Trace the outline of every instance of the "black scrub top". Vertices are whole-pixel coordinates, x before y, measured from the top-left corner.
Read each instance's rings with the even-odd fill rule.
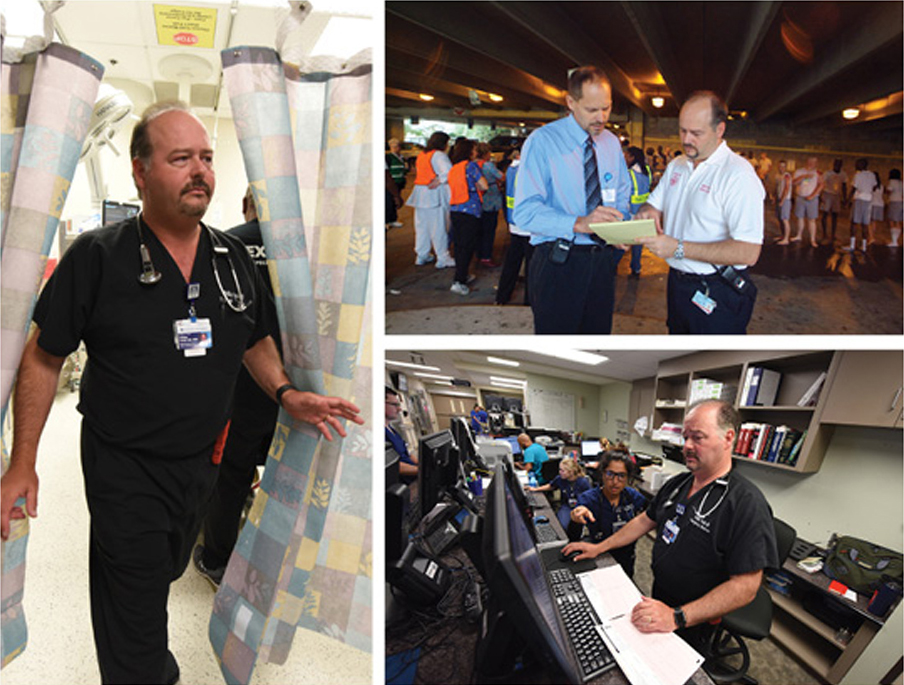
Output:
[[[174,260],[147,225],[142,223],[143,238],[156,268],[163,276],[155,285],[142,285],[138,279],[141,269],[137,217],[81,235],[63,256],[38,301],[33,318],[41,330],[38,345],[51,355],[65,356],[77,349],[80,339],[85,341],[88,357],[82,379],[78,408],[91,428],[109,443],[159,458],[176,459],[210,449],[229,417],[230,401],[245,350],[267,335],[270,325],[262,294],[266,292],[242,242],[217,230],[220,244],[227,248],[246,299],[253,302],[243,313],[236,313],[224,302],[213,271],[211,238],[206,230],[201,233],[191,281],[200,284],[200,296],[195,304],[197,316],[211,321],[213,345],[204,356],[187,357],[174,343],[174,321],[188,318],[187,284]],[[220,278],[227,292],[236,290],[227,258],[217,257]]]
[[[671,606],[678,606],[699,598],[732,576],[778,566],[778,561],[772,512],[765,498],[756,486],[742,476],[732,471],[727,478],[727,486],[715,481],[688,498],[692,479],[691,474],[681,474],[666,482],[648,506],[647,515],[657,523],[657,536],[654,543],[652,565],[654,576],[653,597]],[[667,532],[666,522],[674,519],[679,531],[672,542],[666,542]]]

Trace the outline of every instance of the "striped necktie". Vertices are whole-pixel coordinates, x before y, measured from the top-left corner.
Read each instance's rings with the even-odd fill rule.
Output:
[[[586,207],[586,211],[588,215],[595,209],[602,205],[601,190],[594,143],[592,138],[589,134],[584,146],[584,172]],[[593,241],[601,245],[606,245],[605,241],[595,234],[589,234]]]
[[[596,208],[602,204],[600,184],[594,145],[592,138],[589,135],[585,143],[584,156],[584,173],[586,204],[586,211],[588,215]]]

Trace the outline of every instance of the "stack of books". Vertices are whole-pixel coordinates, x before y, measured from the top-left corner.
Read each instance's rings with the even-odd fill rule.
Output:
[[[741,424],[735,445],[734,452],[735,456],[773,463],[794,466],[806,437],[806,430],[800,431],[784,425],[776,426],[765,423],[748,422]]]

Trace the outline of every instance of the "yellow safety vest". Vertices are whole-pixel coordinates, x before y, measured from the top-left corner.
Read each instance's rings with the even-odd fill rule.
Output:
[[[639,188],[636,173],[633,169],[629,169],[629,171],[632,181],[634,191],[630,199],[630,203],[633,205],[640,205],[646,202],[650,194],[649,190],[644,194],[639,193]],[[652,174],[649,165],[646,165],[648,179],[652,180]]]

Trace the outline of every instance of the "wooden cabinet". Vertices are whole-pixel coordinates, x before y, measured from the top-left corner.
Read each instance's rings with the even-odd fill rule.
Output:
[[[827,423],[881,427],[902,427],[902,410],[904,390],[904,354],[899,350],[893,351],[839,351],[840,360],[832,391],[824,410],[822,420]]]

